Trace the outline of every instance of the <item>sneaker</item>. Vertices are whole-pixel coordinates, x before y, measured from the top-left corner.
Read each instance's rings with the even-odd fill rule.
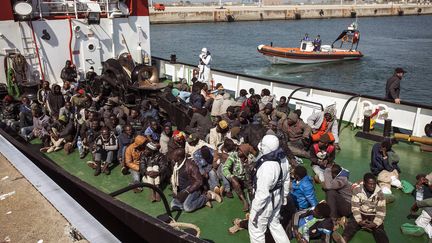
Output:
[[[128,168],[126,167],[122,167],[121,169],[121,173],[124,175],[126,175],[130,173]]]
[[[218,202],[219,203],[223,202],[222,201],[222,199],[219,194],[216,194],[216,193],[212,191],[208,191],[208,192],[210,196],[211,200],[214,200]]]
[[[134,193],[141,193],[143,190],[143,188],[139,187],[135,188],[133,190]]]
[[[205,206],[211,208],[213,207],[211,201],[210,200],[206,202]]]
[[[40,149],[40,152],[44,152],[44,153],[48,151],[50,148],[51,147],[44,147]]]
[[[53,146],[49,148],[49,149],[45,152],[50,153],[55,151],[55,148]]]
[[[220,195],[221,191],[219,187],[217,186],[216,186],[213,191],[215,193],[219,195]]]
[[[89,167],[93,169],[96,169],[97,165],[94,161],[88,161],[86,162]]]

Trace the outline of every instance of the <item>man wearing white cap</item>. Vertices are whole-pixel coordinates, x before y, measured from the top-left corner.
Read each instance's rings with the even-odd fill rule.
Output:
[[[256,170],[253,176],[254,188],[255,192],[250,213],[249,224],[248,226],[250,239],[252,243],[265,242],[265,233],[268,227],[273,238],[276,243],[285,243],[290,242],[284,229],[279,222],[281,205],[286,203],[286,199],[289,192],[289,163],[283,151],[280,147],[278,138],[273,135],[265,135],[258,146],[260,154],[255,165]]]
[[[208,48],[202,48],[201,53],[199,56],[200,59],[199,62],[198,66],[199,70],[198,81],[209,83],[210,79],[210,63],[212,59],[210,53],[207,49]]]

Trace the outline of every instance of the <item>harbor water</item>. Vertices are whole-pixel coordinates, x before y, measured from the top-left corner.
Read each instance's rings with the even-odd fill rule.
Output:
[[[431,93],[432,77],[432,34],[431,30],[432,22],[432,15],[427,16],[417,16],[365,18],[358,19],[360,33],[360,43],[358,48],[364,55],[363,60],[321,64],[297,65],[272,65],[256,50],[259,44],[269,45],[272,41],[274,46],[293,47],[299,46],[300,40],[306,32],[312,38],[320,34],[323,44],[331,44],[336,38],[348,25],[352,23],[353,19],[328,19],[291,21],[280,21],[215,23],[151,25],[152,56],[169,58],[171,54],[176,54],[178,61],[196,65],[198,61],[198,56],[202,47],[206,47],[211,53],[213,58],[212,67],[218,69],[274,79],[294,83],[384,97],[386,80],[392,75],[395,67],[401,67],[408,71],[401,84],[401,99],[407,101],[423,104],[432,105]]]

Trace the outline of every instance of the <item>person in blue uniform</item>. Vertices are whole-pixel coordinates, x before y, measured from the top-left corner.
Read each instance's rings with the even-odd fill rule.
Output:
[[[314,39],[313,43],[314,47],[313,51],[315,51],[319,52],[321,49],[321,42],[320,35],[316,35],[318,36]]]

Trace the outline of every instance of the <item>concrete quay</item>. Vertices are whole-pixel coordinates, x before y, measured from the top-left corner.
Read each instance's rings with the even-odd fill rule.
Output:
[[[406,4],[363,4],[361,5],[298,5],[264,6],[260,7],[256,6],[224,6],[223,10],[215,6],[207,6],[175,7],[167,6],[165,11],[156,11],[150,8],[150,24],[188,23],[199,22],[219,22],[244,21],[286,20],[310,19],[345,18],[379,16],[395,16],[432,14],[432,5]]]

